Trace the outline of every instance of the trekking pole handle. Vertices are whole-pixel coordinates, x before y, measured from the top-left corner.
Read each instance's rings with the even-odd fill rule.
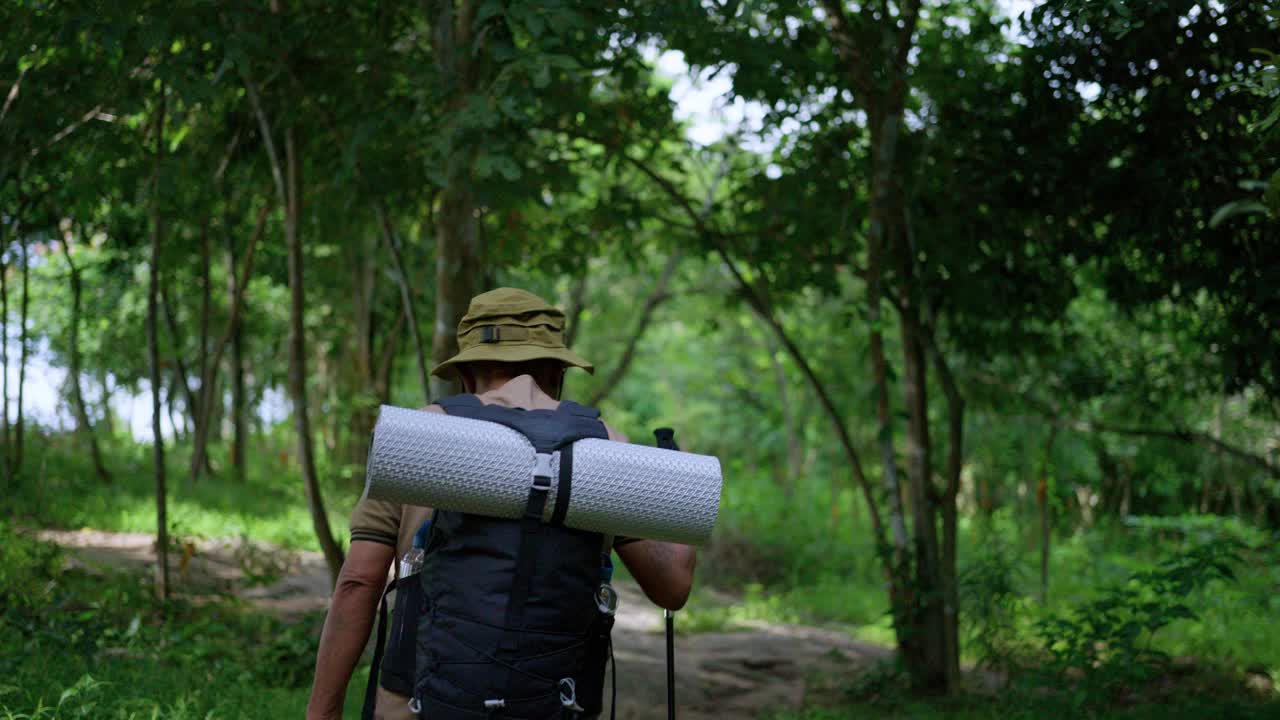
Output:
[[[663,449],[680,451],[674,439],[674,429],[667,427],[662,427],[654,430],[653,433],[655,437],[657,447]]]

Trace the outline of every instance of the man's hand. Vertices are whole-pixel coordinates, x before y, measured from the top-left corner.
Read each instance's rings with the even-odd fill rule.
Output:
[[[394,548],[380,543],[354,540],[339,575],[325,621],[317,655],[315,678],[306,712],[306,720],[341,720],[347,686],[354,668],[367,642],[395,552]]]
[[[696,550],[692,546],[649,540],[637,540],[616,547],[616,552],[651,601],[667,610],[679,610],[686,604],[691,589],[696,561]]]

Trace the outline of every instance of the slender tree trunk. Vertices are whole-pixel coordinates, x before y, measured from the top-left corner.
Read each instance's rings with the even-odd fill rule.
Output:
[[[99,383],[101,390],[100,410],[101,414],[101,422],[108,437],[113,437],[115,434],[114,416],[111,408],[112,390],[110,383],[109,374],[106,368],[99,368],[98,375]]]
[[[311,432],[306,399],[306,359],[304,313],[303,257],[299,231],[301,209],[299,165],[292,127],[285,131],[285,158],[283,162],[276,148],[268,118],[262,106],[254,84],[247,71],[242,71],[246,92],[258,120],[275,187],[285,213],[285,236],[288,258],[287,262],[290,293],[289,380],[299,444],[299,456],[313,527],[335,584],[343,562],[343,553],[331,533],[315,469]]]
[[[394,266],[396,281],[404,311],[407,315],[411,338],[413,342],[420,383],[426,404],[433,400],[432,385],[427,364],[426,355],[416,311],[400,240],[394,229],[386,212],[381,203],[377,203],[376,209],[383,236],[391,253]],[[455,322],[451,327],[457,327]]]
[[[165,393],[165,400],[167,416],[174,434],[175,443],[180,444],[186,440],[189,434],[188,423],[189,413],[178,413],[175,408],[176,401],[179,395],[179,386],[183,382],[176,373],[169,376],[169,389]]]
[[[0,408],[0,453],[5,458],[0,465],[0,477],[7,485],[10,475],[9,377],[9,358],[8,347],[9,333],[8,320],[9,316],[8,297],[8,256],[5,252],[5,239],[2,225],[0,225],[0,373],[3,377],[2,382],[2,390],[3,402]]]
[[[81,361],[79,349],[79,326],[81,310],[82,286],[79,269],[74,264],[69,241],[64,239],[62,243],[65,258],[69,268],[72,294],[72,305],[70,321],[69,351],[70,357],[69,379],[72,397],[73,410],[75,414],[79,433],[88,443],[96,474],[103,483],[111,483],[112,478],[105,466],[93,427],[89,417],[83,396],[81,381]]]
[[[175,390],[180,390],[186,404],[185,416],[190,418],[193,424],[198,423],[199,401],[190,384],[190,375],[183,357],[182,349],[185,344],[177,320],[173,300],[162,280],[160,288],[160,300],[170,337],[174,347],[174,362],[176,369],[174,380]],[[173,398],[171,393],[169,404],[171,417],[173,413]],[[184,418],[184,434],[187,425]],[[179,427],[174,424],[175,433]]]
[[[245,454],[246,450],[246,417],[243,350],[243,319],[238,317],[233,321],[230,345],[229,371],[231,382],[232,406],[232,444],[230,449],[232,474],[235,480],[244,483],[246,470]],[[231,218],[229,210],[224,222],[224,237],[228,283],[228,297],[234,298],[240,295],[236,273],[237,261],[234,235],[230,223]]]
[[[294,417],[299,443],[299,458],[314,528],[335,584],[343,562],[343,554],[332,534],[325,511],[314,460],[311,430],[306,397],[306,344],[304,324],[305,297],[303,267],[303,255],[299,232],[301,209],[299,161],[292,128],[286,128],[285,135],[286,185],[285,190],[285,230],[288,255],[288,275],[291,301],[290,310],[289,352],[290,356],[289,384],[294,408]]]
[[[160,199],[161,173],[164,155],[164,128],[166,99],[162,88],[160,105],[157,111],[155,161],[152,192],[152,229],[148,292],[147,331],[152,399],[153,460],[155,485],[157,533],[156,545],[158,560],[156,568],[155,585],[159,597],[163,600],[169,597],[168,542],[167,523],[167,497],[164,442],[161,430],[161,397],[162,387],[157,320],[160,252],[163,230],[163,216]]]
[[[20,326],[19,369],[17,395],[16,420],[14,430],[12,449],[12,474],[16,475],[21,472],[25,447],[25,429],[24,406],[25,374],[27,365],[29,341],[28,334],[29,300],[29,279],[30,261],[28,244],[19,236],[22,249],[22,297],[20,311]]]
[[[201,299],[197,348],[197,370],[200,383],[198,403],[192,410],[195,440],[190,462],[189,475],[192,481],[198,480],[209,465],[207,447],[213,427],[212,408],[206,405],[214,401],[215,384],[211,376],[217,373],[212,372],[209,363],[209,326],[211,306],[211,268],[208,232],[208,218],[202,223],[200,243],[201,277]]]
[[[199,327],[198,358],[198,370],[202,385],[208,375],[208,356],[209,326],[211,306],[211,268],[208,229],[208,218],[202,224],[200,236],[201,284],[201,303]]]

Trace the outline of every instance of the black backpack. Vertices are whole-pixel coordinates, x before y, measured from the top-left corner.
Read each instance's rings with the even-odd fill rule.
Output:
[[[483,404],[473,395],[456,395],[437,402],[449,414],[501,423],[524,434],[540,455],[560,451],[559,478],[534,476],[523,518],[512,520],[437,510],[430,521],[421,572],[397,582],[396,613],[380,676],[383,688],[412,697],[410,708],[425,720],[517,719],[524,720],[574,720],[593,717],[602,710],[605,663],[611,652],[612,607],[597,598],[612,569],[603,535],[562,526],[571,495],[572,443],[581,438],[608,438],[597,410],[565,401],[555,410],[524,410]],[[365,704],[365,718],[372,718],[386,607],[385,596]],[[547,523],[542,520],[551,483],[556,483],[557,502]]]

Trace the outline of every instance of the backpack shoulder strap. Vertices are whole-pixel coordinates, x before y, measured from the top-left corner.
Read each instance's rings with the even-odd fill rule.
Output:
[[[466,407],[468,408],[481,407],[484,405],[475,395],[463,393],[445,397],[434,401],[432,404],[438,405],[444,409],[446,413],[453,414],[453,409]]]
[[[591,407],[582,405],[573,401],[561,401],[557,411],[559,412],[590,419],[598,419],[601,413],[598,409]]]

